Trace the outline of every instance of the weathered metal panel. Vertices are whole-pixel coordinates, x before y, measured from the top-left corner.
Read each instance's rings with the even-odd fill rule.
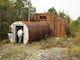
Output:
[[[36,40],[38,40],[47,34],[50,34],[50,28],[48,24],[47,23],[39,22],[22,22],[26,24],[29,29],[29,42]]]
[[[40,14],[36,14],[33,16],[35,19],[34,21],[33,19],[30,21],[41,22],[47,22],[49,24],[50,28],[51,35],[59,37],[59,36],[63,36],[67,35],[67,37],[70,33],[68,26],[66,23],[67,22],[65,22],[61,19],[55,15],[47,13],[42,13]],[[44,17],[45,15],[46,19]]]
[[[68,25],[66,22],[63,22],[65,21],[56,16],[52,14],[48,14],[44,13],[45,14],[36,14],[32,16],[30,20],[31,22],[22,21],[18,22],[20,21],[16,22],[15,21],[16,26],[19,24],[25,27],[24,30],[25,28],[24,32],[24,36],[25,40],[24,39],[24,44],[28,42],[29,41],[30,42],[36,40],[38,40],[43,37],[47,34],[51,34],[51,35],[56,37],[65,36],[65,35],[69,36],[70,33]],[[15,27],[12,26],[14,26],[14,22],[13,25],[11,25],[12,28],[15,33]],[[16,38],[14,36],[13,36],[13,38]],[[14,39],[13,39],[12,43],[14,40],[16,39]],[[14,35],[16,34],[12,34]],[[27,39],[26,37],[27,35]],[[28,32],[29,32],[29,33],[28,34]],[[25,33],[26,33],[26,34],[25,35]]]

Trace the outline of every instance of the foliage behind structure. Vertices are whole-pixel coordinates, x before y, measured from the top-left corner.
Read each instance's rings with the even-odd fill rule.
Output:
[[[26,20],[27,22],[28,18],[28,7],[24,7],[24,5],[23,0],[16,0],[15,2],[11,0],[12,1],[8,0],[0,0],[0,40],[6,39],[7,37],[8,29],[11,23],[15,22],[13,21],[22,20]],[[33,7],[31,7],[31,15],[36,12],[36,9]]]

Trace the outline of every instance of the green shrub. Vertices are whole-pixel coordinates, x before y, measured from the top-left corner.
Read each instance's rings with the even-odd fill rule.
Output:
[[[80,47],[73,46],[69,46],[69,47],[64,49],[65,53],[70,56],[76,56],[74,57],[78,56],[76,57],[80,56]]]
[[[71,50],[74,55],[76,55],[80,54],[80,47],[72,47],[72,49]]]
[[[52,40],[49,39],[41,41],[43,42],[41,45],[41,49],[45,49],[53,47],[57,44],[54,43],[54,39],[50,39]]]
[[[42,50],[43,49],[54,47],[62,47],[62,48],[70,46],[69,45],[69,43],[67,37],[62,37],[58,39],[53,38],[45,40],[44,40],[42,45],[41,46]]]
[[[46,39],[50,37],[50,35],[46,34],[44,37],[44,39]]]
[[[76,37],[74,37],[73,41],[75,45],[80,45],[80,32],[76,34]]]

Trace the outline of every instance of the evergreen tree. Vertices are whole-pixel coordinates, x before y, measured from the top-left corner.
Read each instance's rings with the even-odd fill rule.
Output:
[[[26,20],[27,22],[28,18],[28,11],[29,11],[28,7],[25,7],[23,1],[24,0],[15,0],[17,1],[9,0],[0,0],[0,40],[2,40],[8,38],[8,36],[7,35],[9,26],[14,22],[18,20]],[[35,12],[36,12],[36,10],[33,6],[32,8],[34,9],[31,10],[32,14]]]
[[[52,13],[50,14],[58,15],[56,9],[53,7],[49,9],[47,13]]]

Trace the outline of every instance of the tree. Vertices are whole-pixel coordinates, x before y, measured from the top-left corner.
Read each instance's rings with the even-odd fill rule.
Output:
[[[23,0],[16,0],[15,2],[10,0],[0,0],[0,40],[8,38],[7,33],[8,33],[8,29],[11,23],[12,23],[18,20],[26,20],[27,22],[28,18],[28,11],[29,11],[28,7],[24,7],[24,5]],[[32,8],[34,9],[31,10],[32,14],[35,12],[36,12],[36,10],[33,6]]]
[[[31,9],[31,15],[34,15],[36,13],[36,9],[37,8],[33,7]]]
[[[63,19],[65,19],[66,14],[63,12],[59,12],[58,16]]]
[[[55,14],[53,15],[58,15],[57,12],[53,6],[52,8],[51,8],[46,12],[48,13]]]
[[[71,31],[71,33],[73,34],[77,34],[75,33],[79,31],[78,25],[78,21],[72,21],[71,26],[70,24],[71,29],[70,27]]]
[[[80,15],[77,19],[78,22],[80,22]]]
[[[0,27],[0,39],[8,38],[7,37],[7,30],[8,28],[7,27],[9,26],[8,21],[8,11],[11,6],[11,2],[8,1],[10,0],[0,0],[0,24],[1,22]]]
[[[71,18],[68,16],[70,15],[66,15],[64,19],[68,24],[70,27],[71,22]]]
[[[80,17],[79,17],[74,21],[72,21],[70,26],[71,32],[71,33],[75,35],[80,32]]]
[[[80,16],[79,16],[76,21],[77,21],[78,29],[79,31],[80,29]]]

